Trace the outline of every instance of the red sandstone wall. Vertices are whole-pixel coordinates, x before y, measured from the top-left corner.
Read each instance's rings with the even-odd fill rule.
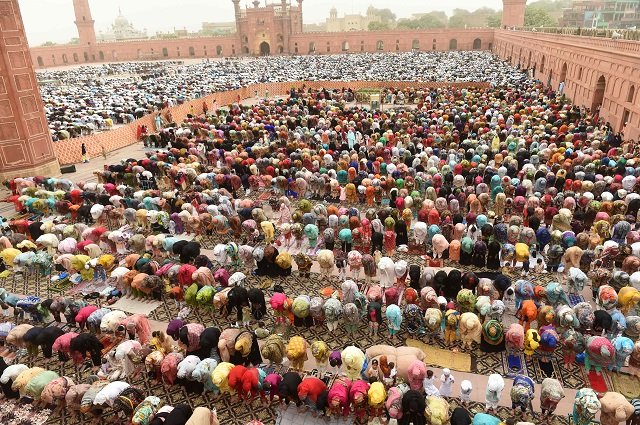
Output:
[[[626,122],[625,139],[638,139],[640,135],[640,96],[637,92],[640,88],[640,42],[625,40],[613,40],[600,38],[538,33],[519,31],[506,31],[498,30],[496,33],[494,51],[501,57],[506,59],[510,58],[513,65],[521,64],[524,68],[537,68],[535,77],[557,89],[561,81],[565,82],[565,93],[574,103],[591,108],[594,104],[598,82],[602,76],[605,82],[605,90],[600,115],[612,124],[616,130],[621,130]]]
[[[61,45],[42,47],[34,47],[30,49],[34,65],[39,69],[90,63],[145,60],[176,59],[235,56],[243,55],[240,38],[234,34],[228,36],[187,38],[160,40],[139,40],[116,42],[98,43],[93,46],[69,45]],[[370,31],[339,33],[308,33],[292,34],[285,45],[283,54],[309,54],[310,43],[315,43],[315,53],[320,54],[349,52],[408,51],[414,50],[414,41],[419,50],[425,51],[472,50],[476,41],[475,49],[491,50],[493,42],[494,29],[486,29],[454,30],[450,29],[409,31],[405,30],[385,31]],[[272,54],[278,54],[278,44],[273,36],[266,34],[264,38],[257,39],[250,51],[255,54],[255,48],[262,40],[270,42]],[[384,44],[382,50],[378,49],[379,40]],[[344,50],[346,43],[349,50]]]
[[[398,88],[421,87],[488,87],[489,83],[452,83],[382,82],[357,81],[349,82],[326,81],[289,82],[266,84],[256,84],[236,90],[215,93],[199,99],[195,99],[178,106],[171,108],[172,117],[180,123],[188,114],[192,105],[196,113],[201,113],[203,102],[206,102],[210,109],[215,98],[217,106],[223,106],[236,102],[238,98],[243,99],[254,97],[256,89],[262,95],[267,89],[271,95],[284,95],[293,87],[300,88],[304,85],[317,89],[321,88],[336,89],[347,87],[354,89],[394,87]],[[138,125],[146,125],[152,132],[154,128],[154,114],[143,117],[128,125],[109,131],[84,137],[54,142],[54,150],[60,164],[76,163],[81,161],[81,144],[85,143],[90,157],[100,156],[102,152],[102,146],[109,152],[139,142],[136,138],[136,133]]]

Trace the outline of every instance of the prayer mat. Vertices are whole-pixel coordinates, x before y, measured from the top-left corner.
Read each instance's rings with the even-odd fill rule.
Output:
[[[595,392],[602,393],[609,391],[609,387],[606,381],[606,372],[602,371],[600,375],[599,375],[593,370],[587,373],[584,369],[583,372],[589,385]]]
[[[97,280],[84,281],[76,285],[69,289],[66,295],[68,296],[81,295],[85,295],[90,294],[94,292],[98,292],[100,293],[106,289],[109,285],[109,278],[105,281]],[[110,286],[115,286],[114,284]]]
[[[585,301],[583,296],[575,294],[569,294],[568,297],[571,308],[581,302]]]
[[[621,394],[630,399],[640,398],[640,377],[623,373],[611,373],[610,376],[612,382],[613,390]]]
[[[502,353],[503,367],[503,371],[505,376],[514,376],[519,374],[524,375],[528,375],[527,370],[526,360],[522,354],[518,355],[510,355],[505,352]]]
[[[555,370],[554,366],[553,361],[550,361],[544,362],[540,359],[536,360],[537,365],[542,373],[543,375],[543,379],[546,378],[556,378],[558,377]]]
[[[115,310],[120,310],[130,314],[145,314],[149,315],[153,310],[157,308],[161,305],[161,301],[155,301],[147,297],[140,299],[126,297],[122,297],[115,302],[109,307]]]
[[[426,357],[424,363],[428,365],[465,372],[472,372],[472,357],[469,353],[454,352],[450,350],[437,348],[414,339],[409,338],[405,342],[407,346],[420,348],[424,352]]]

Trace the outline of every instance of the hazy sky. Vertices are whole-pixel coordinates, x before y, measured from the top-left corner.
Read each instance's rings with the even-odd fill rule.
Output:
[[[138,29],[147,29],[150,36],[159,31],[171,31],[175,28],[179,29],[186,28],[191,31],[199,31],[202,22],[216,22],[233,21],[233,2],[229,0],[90,0],[93,18],[96,22],[96,32],[108,29],[118,14],[118,7],[122,7],[122,13]],[[303,0],[304,23],[317,23],[324,22],[333,6],[337,7],[339,16],[345,13],[364,13],[369,5],[379,8],[390,8],[400,18],[409,16],[414,13],[442,10],[450,14],[453,9],[458,8],[476,9],[484,6],[496,9],[502,8],[502,0],[449,0],[445,2],[436,2],[432,0]],[[38,45],[48,41],[63,43],[78,35],[74,22],[72,0],[19,0],[28,38],[31,45]],[[241,5],[247,4],[252,7],[250,0],[242,0]]]

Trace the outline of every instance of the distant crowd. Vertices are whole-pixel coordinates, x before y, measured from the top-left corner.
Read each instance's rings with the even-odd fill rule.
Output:
[[[175,62],[138,62],[85,66],[67,70],[38,73],[40,88],[53,141],[82,136],[100,130],[107,130],[118,124],[126,124],[149,113],[215,92],[235,89],[252,84],[304,80],[352,81],[357,80],[386,81],[413,81],[490,82],[497,85],[517,86],[527,78],[525,74],[487,52],[475,51],[441,52],[377,53],[287,57],[281,56],[245,59],[227,59],[187,65]]]

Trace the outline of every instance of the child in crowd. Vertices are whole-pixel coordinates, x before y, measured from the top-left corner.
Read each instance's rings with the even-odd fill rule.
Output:
[[[423,382],[423,385],[426,396],[439,396],[440,394],[439,389],[435,386],[434,381],[435,383],[435,378],[434,374],[432,370],[427,370],[426,376]]]
[[[452,387],[455,379],[448,368],[444,368],[440,380],[441,380],[441,384],[439,388],[439,392],[441,396],[446,397],[450,397],[452,394]]]

